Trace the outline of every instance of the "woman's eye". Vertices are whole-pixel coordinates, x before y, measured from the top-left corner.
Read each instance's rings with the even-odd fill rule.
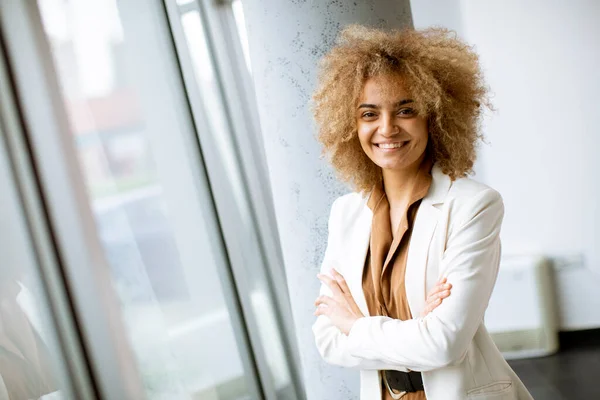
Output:
[[[367,112],[363,113],[362,117],[367,118],[371,118],[375,116],[375,113],[371,112]]]
[[[404,115],[404,116],[408,115],[412,115],[415,114],[415,110],[411,108],[405,108],[398,111],[399,116],[400,115]]]

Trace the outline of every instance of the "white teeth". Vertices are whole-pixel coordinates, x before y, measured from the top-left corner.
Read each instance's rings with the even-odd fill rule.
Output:
[[[398,148],[402,146],[402,143],[395,143],[387,144],[381,143],[377,145],[381,148],[390,149],[394,148]]]

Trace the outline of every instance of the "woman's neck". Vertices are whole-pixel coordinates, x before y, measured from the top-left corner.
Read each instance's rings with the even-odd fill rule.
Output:
[[[424,157],[422,157],[417,162],[406,168],[396,170],[384,169],[382,171],[384,190],[391,208],[402,205],[408,201],[411,194],[411,190],[417,178],[420,167]]]

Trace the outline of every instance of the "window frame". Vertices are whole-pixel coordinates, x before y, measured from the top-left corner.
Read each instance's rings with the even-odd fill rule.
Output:
[[[225,204],[233,191],[243,189],[245,204],[237,206],[244,217],[252,222],[254,245],[260,249],[260,261],[261,269],[259,277],[267,287],[269,300],[274,310],[278,328],[281,333],[295,398],[302,399],[305,395],[300,369],[300,359],[290,304],[283,255],[281,251],[268,170],[258,115],[252,79],[247,68],[233,13],[232,2],[228,0],[192,1],[178,6],[172,1],[165,0],[171,26],[189,98],[191,99],[194,118],[204,119],[201,96],[197,93],[200,83],[196,81],[184,34],[178,26],[177,18],[187,12],[196,11],[201,15],[204,34],[208,43],[211,64],[220,88],[220,101],[225,113],[236,157],[242,187],[234,188],[213,187],[217,205]],[[227,174],[221,167],[223,161],[216,157],[211,158],[206,155],[207,171],[213,182],[220,182],[227,179]],[[198,135],[204,151],[218,155],[217,146],[206,130],[199,130]],[[221,207],[220,216],[225,233],[233,236],[237,234],[236,222],[226,222],[227,207]],[[268,375],[263,371],[263,383],[268,384]],[[245,268],[238,265],[237,270]]]

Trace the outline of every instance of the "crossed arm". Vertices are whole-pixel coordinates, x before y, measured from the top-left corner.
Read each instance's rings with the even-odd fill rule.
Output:
[[[321,324],[328,324],[329,335],[323,338],[325,342],[329,342],[331,347],[329,351],[322,352],[322,355],[328,363],[347,367],[365,369],[399,369],[397,365],[389,365],[385,363],[357,358],[345,353],[344,349],[347,344],[347,336],[355,322],[364,316],[357,305],[342,275],[333,268],[330,272],[331,276],[324,274],[317,275],[325,287],[331,292],[331,296],[322,293],[315,302],[316,309],[314,315],[326,317],[321,319]],[[446,278],[441,278],[428,295],[425,308],[420,317],[424,317],[440,305],[444,299],[450,295],[452,285],[448,283]],[[313,329],[319,325],[319,319]]]
[[[348,335],[355,322],[360,318],[364,317],[353,297],[343,276],[333,268],[330,272],[331,276],[324,274],[317,274],[319,280],[329,288],[333,296],[320,295],[315,302],[316,310],[314,315],[318,316],[323,315],[329,317],[333,324],[344,334]],[[443,299],[449,296],[452,285],[447,282],[447,278],[443,277],[438,281],[434,287],[428,294],[425,308],[419,316],[424,317],[440,305]]]
[[[357,308],[337,275],[324,279],[318,303],[317,320],[313,326],[318,349],[326,362],[340,366],[363,369],[386,369],[426,371],[443,367],[461,360],[482,320],[496,279],[500,253],[499,231],[503,215],[503,205],[499,194],[492,190],[487,190],[475,196],[465,208],[467,212],[448,237],[446,248],[440,266],[440,274],[453,284],[452,295],[416,319],[403,321],[385,317],[366,317],[357,313]],[[323,267],[327,269],[325,262],[331,260],[331,254],[326,253]]]

